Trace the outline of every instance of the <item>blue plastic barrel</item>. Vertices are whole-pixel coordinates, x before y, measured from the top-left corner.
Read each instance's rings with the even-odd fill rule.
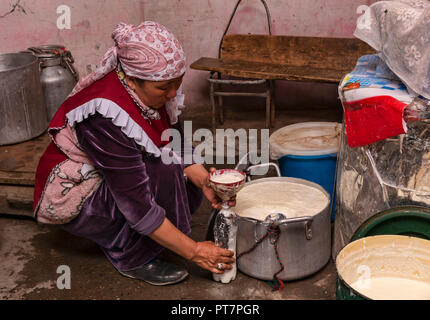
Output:
[[[336,198],[335,183],[337,159],[337,155],[339,148],[339,141],[341,124],[330,122],[307,122],[291,125],[283,128],[275,132],[270,138],[270,146],[271,158],[278,160],[282,176],[289,177],[299,178],[317,183],[321,186],[330,194],[332,210],[331,215],[331,220],[334,221],[335,204]]]

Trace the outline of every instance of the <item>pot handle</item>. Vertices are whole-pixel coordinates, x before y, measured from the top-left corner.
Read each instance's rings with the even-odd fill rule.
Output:
[[[235,168],[235,170],[238,170],[246,173],[248,182],[251,181],[251,177],[253,176],[251,170],[258,168],[270,166],[273,166],[276,170],[278,178],[279,177],[281,177],[281,173],[279,168],[278,165],[272,162],[265,163],[261,164],[251,165],[249,158],[250,158],[250,153],[248,152],[241,158]]]
[[[252,180],[252,175],[253,177],[252,170],[254,169],[273,166],[276,170],[277,176],[280,177],[281,177],[279,166],[272,162],[267,162],[269,163],[265,163],[251,166],[247,168],[245,172],[247,177],[247,180],[248,182]]]
[[[305,229],[305,235],[307,240],[311,240],[312,238],[312,232],[311,225],[313,221],[313,217],[309,216],[305,216],[303,217],[293,218],[280,220],[275,222],[276,225],[278,226],[286,224],[289,224],[301,222],[306,222],[304,223]]]

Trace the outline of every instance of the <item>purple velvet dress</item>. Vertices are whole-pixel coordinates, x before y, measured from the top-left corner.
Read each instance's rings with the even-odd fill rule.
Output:
[[[104,118],[97,114],[76,125],[76,133],[81,147],[94,164],[104,178],[100,186],[85,203],[79,215],[69,223],[62,226],[66,231],[93,241],[98,244],[114,267],[121,271],[129,271],[140,267],[155,258],[164,248],[147,236],[157,229],[166,216],[180,231],[186,234],[191,233],[190,224],[191,214],[200,206],[202,199],[202,191],[191,182],[184,178],[184,164],[164,164],[161,159],[142,151],[135,141],[124,134],[121,129],[113,124],[111,119]],[[173,126],[182,132],[179,124]]]

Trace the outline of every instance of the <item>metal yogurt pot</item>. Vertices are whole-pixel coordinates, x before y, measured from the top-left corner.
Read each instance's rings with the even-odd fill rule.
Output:
[[[280,261],[284,264],[284,270],[276,276],[282,280],[297,280],[313,274],[322,269],[330,259],[331,247],[330,197],[323,187],[315,183],[302,179],[278,176],[278,177],[263,178],[246,183],[242,190],[248,186],[270,181],[294,183],[309,186],[319,190],[329,199],[325,208],[313,216],[308,216],[278,220],[273,223],[279,227],[280,232],[277,247]],[[252,277],[263,280],[272,280],[281,267],[275,252],[275,240],[273,236],[268,236],[251,251],[241,256],[240,254],[252,248],[267,232],[269,222],[238,216],[237,221],[238,225],[237,242],[237,266],[240,271]]]

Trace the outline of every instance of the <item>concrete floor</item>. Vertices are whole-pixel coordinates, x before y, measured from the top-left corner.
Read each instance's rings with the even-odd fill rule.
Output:
[[[124,299],[157,300],[276,300],[335,299],[335,291],[336,271],[332,260],[317,273],[305,279],[289,282],[281,292],[273,292],[267,282],[252,278],[239,272],[236,280],[228,284],[222,284],[212,281],[210,273],[168,251],[161,255],[165,259],[187,267],[191,276],[182,283],[167,287],[157,287],[121,276],[108,261],[96,245],[84,239],[75,237],[54,226],[39,225],[30,218],[0,215],[0,300],[17,299],[74,299],[119,300]],[[278,108],[276,127],[271,131],[292,123],[307,121],[341,121],[342,116],[340,104],[330,106],[294,107]],[[227,110],[224,128],[264,128],[264,108],[244,112],[239,109]],[[205,201],[192,220],[192,239],[199,241],[204,240],[210,211],[209,203]],[[56,269],[63,264],[71,268],[71,289],[61,290],[57,288],[57,279],[61,276]],[[208,111],[197,115],[192,115],[194,129],[203,127],[210,128],[210,117]]]

